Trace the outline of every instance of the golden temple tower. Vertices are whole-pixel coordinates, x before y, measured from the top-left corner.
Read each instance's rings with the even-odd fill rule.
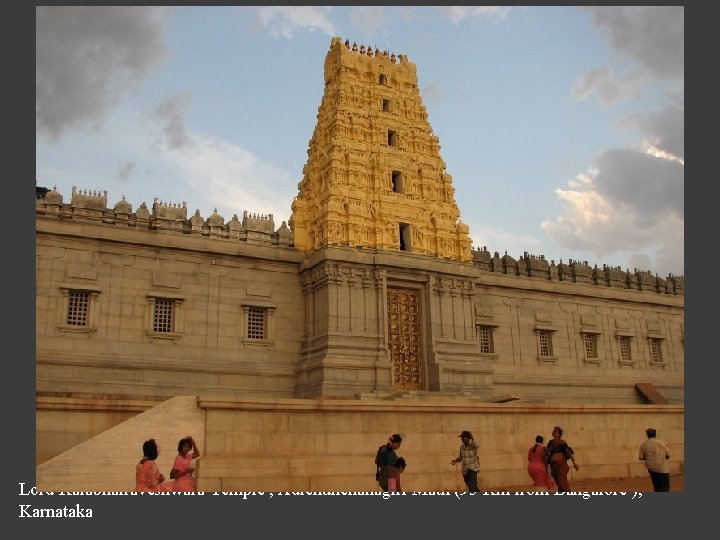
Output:
[[[295,396],[306,397],[373,394],[379,396],[400,392],[472,392],[478,395],[492,391],[492,360],[479,357],[472,314],[474,293],[472,257],[468,227],[460,221],[451,178],[441,157],[438,138],[433,134],[419,93],[416,67],[406,57],[332,38],[324,65],[325,88],[297,196],[293,202],[290,223],[295,248],[306,254],[299,273],[305,301],[304,330],[296,377]]]
[[[309,145],[308,156],[298,194],[293,202],[290,223],[296,249],[310,254],[325,246],[347,246],[378,250],[398,250],[469,263],[472,258],[467,226],[461,222],[451,177],[441,156],[438,137],[434,135],[419,93],[416,67],[406,56],[350,44],[333,37],[324,65],[325,90],[317,117],[318,121]]]

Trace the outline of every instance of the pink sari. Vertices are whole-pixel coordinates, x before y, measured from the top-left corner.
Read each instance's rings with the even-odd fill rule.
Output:
[[[139,462],[136,468],[136,487],[135,491],[140,492],[152,492],[171,491],[170,486],[160,481],[161,474],[154,460],[147,460]]]
[[[552,481],[547,473],[547,449],[541,444],[537,444],[528,450],[528,465],[527,470],[533,481],[534,487],[543,490],[549,490],[552,486]]]
[[[179,454],[176,457],[172,468],[178,471],[178,475],[174,480],[173,491],[178,492],[196,492],[196,487],[195,482],[192,476],[192,472],[188,470],[192,467],[192,460],[194,455],[191,451],[183,456]]]

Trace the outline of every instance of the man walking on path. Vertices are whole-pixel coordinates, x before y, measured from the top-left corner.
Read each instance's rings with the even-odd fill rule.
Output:
[[[656,430],[649,427],[646,431],[647,439],[641,446],[639,452],[639,459],[644,460],[652,481],[653,487],[655,492],[670,492],[670,480],[669,469],[667,461],[670,457],[669,451],[666,445],[661,441],[656,438]]]
[[[469,431],[463,431],[459,436],[462,441],[460,448],[458,457],[452,460],[451,464],[461,463],[461,469],[464,481],[470,493],[474,493],[479,492],[477,480],[479,469],[478,445]]]

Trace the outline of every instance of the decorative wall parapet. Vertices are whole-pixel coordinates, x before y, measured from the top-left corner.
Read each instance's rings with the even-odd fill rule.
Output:
[[[566,263],[560,262],[557,266],[554,260],[548,262],[544,255],[535,255],[525,252],[517,261],[506,253],[502,258],[497,251],[492,257],[486,246],[472,250],[472,259],[474,267],[484,272],[494,272],[522,277],[540,278],[555,281],[562,281],[615,288],[630,289],[673,295],[684,295],[684,276],[669,274],[665,279],[651,272],[637,269],[623,271],[621,267],[614,267],[607,265],[590,267],[587,261],[582,262],[571,259]]]
[[[189,219],[186,202],[177,203],[165,202],[155,197],[151,210],[143,201],[133,213],[133,205],[125,199],[125,195],[111,208],[107,208],[107,191],[78,190],[74,186],[70,203],[63,203],[63,196],[57,190],[36,186],[36,215],[71,220],[100,222],[109,226],[120,226],[182,234],[288,247],[292,245],[292,233],[284,220],[278,229],[274,230],[273,214],[265,215],[244,211],[241,222],[236,213],[228,222],[218,213],[216,208],[206,220],[197,209]]]
[[[80,209],[95,210],[103,212],[107,209],[107,191],[99,192],[86,189],[82,190],[78,190],[76,186],[72,186],[71,203],[72,209]]]

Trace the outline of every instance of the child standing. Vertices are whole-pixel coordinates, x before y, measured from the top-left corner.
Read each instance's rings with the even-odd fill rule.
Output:
[[[400,477],[401,473],[405,471],[406,465],[406,460],[402,457],[398,457],[393,468],[391,470],[391,474],[388,478],[388,492],[402,492]]]

